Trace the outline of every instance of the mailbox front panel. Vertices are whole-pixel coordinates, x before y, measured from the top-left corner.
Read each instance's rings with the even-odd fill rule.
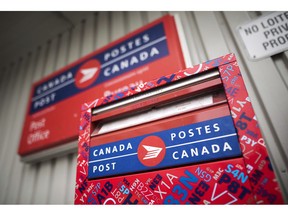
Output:
[[[75,204],[282,204],[283,200],[265,145],[234,54],[227,55],[149,82],[125,92],[104,98],[100,98],[83,105],[82,110],[80,127],[75,197]],[[220,84],[210,78],[204,81],[197,81],[194,88],[189,86],[181,87],[178,92],[187,93],[186,89],[190,89],[189,94],[202,92],[222,89],[226,98],[218,97],[216,101],[213,95],[210,103],[203,102],[201,106],[164,118],[154,118],[138,124],[132,124],[125,128],[116,127],[110,131],[101,125],[116,125],[130,118],[132,113],[166,103],[170,104],[172,100],[164,99],[162,87],[176,85],[183,80],[198,79],[199,76],[210,74],[217,70],[220,75]],[[141,100],[138,104],[130,103],[128,99],[135,99],[139,96],[152,95],[151,88],[159,92],[159,101],[157,96]],[[110,112],[108,108],[113,106],[119,102],[128,102],[116,109]],[[181,97],[173,92],[172,97],[181,108],[183,104],[176,99]],[[213,88],[203,87],[208,82]],[[111,123],[112,119],[117,121]]]

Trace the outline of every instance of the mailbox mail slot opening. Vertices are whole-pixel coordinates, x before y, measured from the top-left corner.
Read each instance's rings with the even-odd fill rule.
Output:
[[[219,90],[198,95],[192,95],[186,98],[175,99],[175,101],[167,101],[166,103],[148,107],[145,109],[141,109],[141,111],[133,111],[118,117],[108,119],[97,122],[93,122],[98,126],[92,131],[91,137],[100,136],[100,135],[123,129],[132,127],[138,125],[162,119],[167,118],[185,113],[194,111],[199,109],[203,109],[213,105],[215,105],[226,102],[225,93],[219,89]]]
[[[153,88],[144,92],[141,92],[141,94],[136,94],[132,96],[102,105],[92,109],[92,115],[94,116],[101,113],[130,104],[134,102],[138,102],[146,99],[150,99],[156,96],[157,97],[161,96],[163,94],[168,93],[174,90],[178,90],[184,87],[191,86],[203,83],[213,79],[219,78],[219,71],[214,69],[209,71],[208,71],[204,74],[197,74],[191,77],[183,78],[181,80],[166,84],[153,89]],[[206,85],[207,88],[210,85]]]
[[[113,129],[107,129],[108,125],[115,125],[112,122],[116,121],[121,124],[121,119],[127,119],[125,122],[129,122],[127,118],[132,119],[131,115],[135,117],[137,115],[145,116],[143,114],[150,110],[152,114],[154,108],[155,114],[160,111],[161,108],[166,107],[174,103],[174,104],[181,103],[185,108],[185,100],[187,101],[195,100],[194,107],[190,107],[190,111],[193,109],[198,109],[206,106],[213,102],[213,104],[226,98],[221,80],[220,80],[218,71],[213,70],[202,75],[198,75],[184,79],[169,85],[169,84],[143,92],[105,105],[103,105],[92,110],[92,137],[101,134],[119,129],[129,127],[122,124]],[[167,117],[167,114],[162,117],[160,112],[155,120]],[[203,106],[195,106],[197,100]],[[143,123],[134,121],[134,122],[131,126],[138,124]],[[106,125],[104,131],[101,127],[108,122],[110,122]],[[170,113],[173,114],[171,109]]]
[[[165,102],[162,104],[157,104],[136,110],[132,110],[122,115],[117,115],[116,117],[112,117],[105,119],[98,120],[93,122],[93,130],[90,137],[95,137],[104,134],[119,130],[129,128],[138,125],[143,124],[154,121],[173,116],[180,115],[185,113],[194,111],[227,102],[227,100],[224,91],[219,87],[214,89],[214,91],[210,90],[208,92],[202,93],[196,92],[195,94],[193,93],[184,97],[177,98],[173,101],[170,100]]]

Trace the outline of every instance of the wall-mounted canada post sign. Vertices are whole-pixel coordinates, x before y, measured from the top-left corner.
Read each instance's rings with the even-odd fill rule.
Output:
[[[151,80],[163,75],[171,73],[185,67],[176,27],[173,16],[167,15],[94,52],[63,68],[33,85],[29,102],[19,150],[20,156],[26,156],[30,154],[61,145],[66,142],[77,139],[78,135],[79,121],[81,106],[85,101],[89,101],[102,96],[108,96],[117,92],[132,88],[137,85],[141,85],[146,81]],[[90,106],[94,106],[93,102]]]
[[[146,82],[134,88],[106,97],[102,97],[83,104],[79,131],[76,184],[75,195],[75,204],[279,204],[283,203],[282,195],[278,184],[249,98],[234,53],[228,55]]]

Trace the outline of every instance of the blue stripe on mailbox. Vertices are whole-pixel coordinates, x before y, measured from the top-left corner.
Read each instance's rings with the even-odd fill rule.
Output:
[[[89,155],[88,178],[97,178],[145,171],[183,165],[235,157],[240,156],[241,152],[236,131],[231,116],[226,116],[184,126],[161,131],[110,143],[98,146],[91,147]]]

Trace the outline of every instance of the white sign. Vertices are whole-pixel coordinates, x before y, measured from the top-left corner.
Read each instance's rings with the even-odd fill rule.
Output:
[[[250,59],[257,60],[277,54],[288,50],[288,11],[284,12],[277,12],[264,16],[245,24],[238,26],[237,28],[243,41],[249,55]]]

